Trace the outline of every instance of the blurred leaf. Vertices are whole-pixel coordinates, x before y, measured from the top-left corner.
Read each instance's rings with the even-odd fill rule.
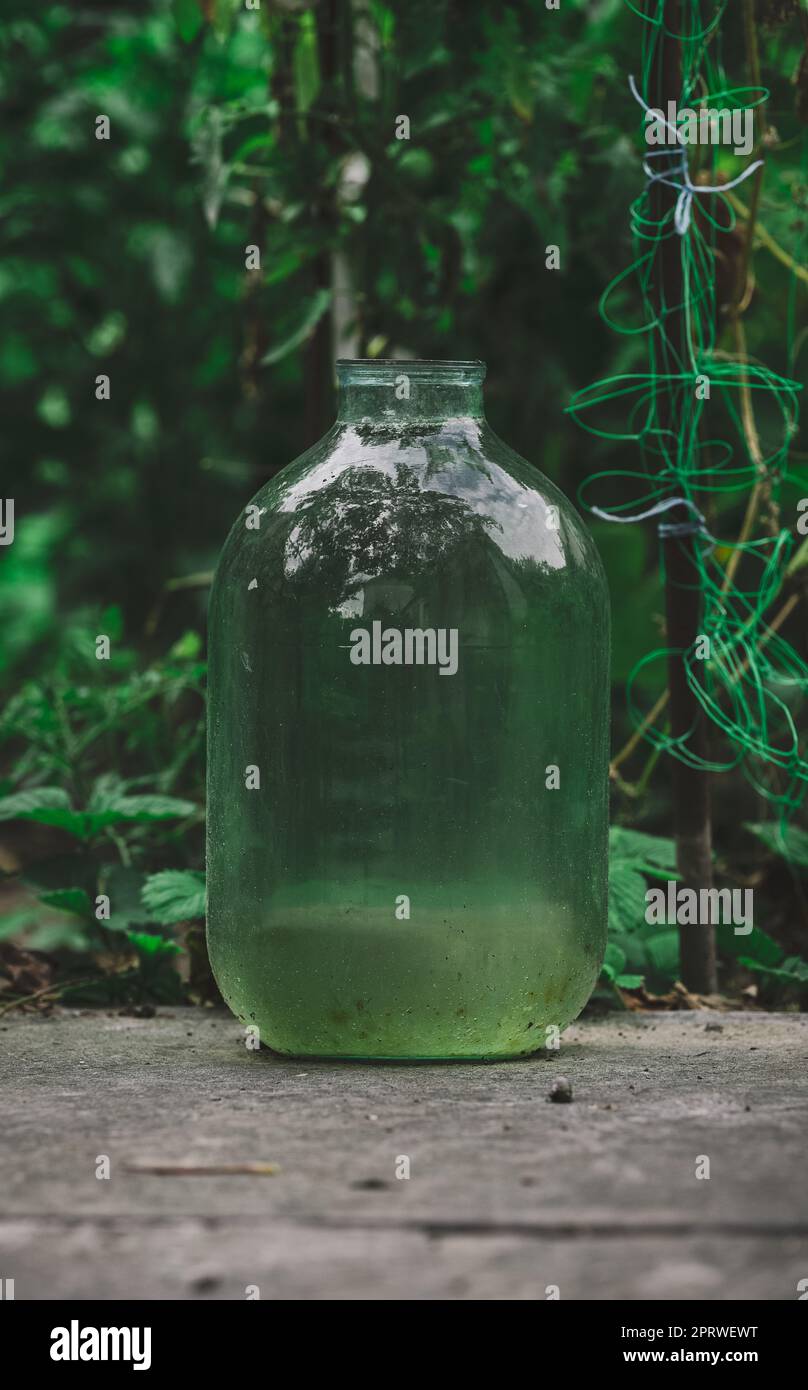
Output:
[[[114,604],[107,606],[102,612],[100,620],[100,632],[108,636],[112,642],[120,642],[123,636],[123,614],[120,605]]]
[[[182,661],[195,659],[202,650],[202,640],[198,632],[188,630],[172,646],[169,653],[170,659]]]
[[[773,852],[791,864],[804,869],[808,869],[808,832],[795,825],[787,824],[782,828],[776,823],[750,823],[746,822],[744,828],[754,835]]]
[[[96,880],[96,870],[90,858],[83,854],[81,850],[71,848],[70,852],[46,856],[25,867],[21,877],[24,884],[32,888],[39,896],[44,892],[60,891],[61,885],[67,882],[79,885],[91,900],[94,892]]]
[[[302,318],[298,326],[287,338],[268,350],[261,360],[261,365],[270,365],[282,359],[302,344],[310,335],[330,305],[332,296],[331,291],[326,289],[320,289],[312,297],[304,311]]]
[[[306,11],[300,16],[298,37],[294,47],[293,62],[296,101],[298,110],[305,113],[314,102],[320,87],[320,76],[316,27],[313,13]]]
[[[44,904],[64,912],[71,913],[81,918],[95,920],[94,915],[93,905],[88,894],[82,888],[65,888],[41,894],[39,900]]]
[[[175,304],[181,297],[185,281],[192,265],[192,254],[186,239],[173,229],[157,224],[143,224],[136,227],[128,239],[127,249],[147,262],[156,287],[164,300]]]
[[[36,920],[36,913],[29,908],[24,908],[0,917],[0,941],[6,940],[22,932]]]
[[[54,385],[48,388],[39,400],[37,407],[37,413],[42,420],[53,429],[63,429],[71,423],[71,410],[68,398],[65,392],[61,387]]]
[[[118,311],[112,311],[104,316],[92,329],[87,336],[87,348],[93,355],[102,356],[112,352],[118,347],[125,337],[126,333],[127,323],[125,316]]]
[[[787,985],[794,985],[802,989],[808,988],[808,962],[796,956],[785,959],[780,967],[773,967],[766,965],[751,957],[739,957],[739,964],[755,973],[759,974]]]
[[[88,935],[86,921],[66,912],[62,917],[40,925],[33,930],[26,933],[26,946],[33,950],[46,952],[61,950],[69,950],[83,952],[89,949],[91,943]]]
[[[736,934],[732,923],[718,922],[715,927],[717,943],[725,954],[737,958],[742,953],[747,958],[753,959],[760,964],[768,966],[777,966],[783,958],[783,951],[772,938],[760,929],[755,927],[747,934]]]
[[[228,182],[230,171],[223,158],[223,120],[221,111],[216,107],[209,107],[193,138],[194,158],[202,165],[203,173],[202,197],[204,214],[210,228],[216,228],[223,198]]]
[[[182,953],[182,948],[176,943],[160,935],[130,931],[126,933],[127,938],[139,953],[146,957],[175,956]]]
[[[239,14],[243,8],[243,0],[212,0],[213,20],[214,32],[219,40],[223,41],[228,37]],[[210,14],[210,5],[207,13]]]
[[[187,43],[192,41],[199,31],[203,24],[203,17],[199,0],[173,0],[173,12],[178,31],[183,41]]]

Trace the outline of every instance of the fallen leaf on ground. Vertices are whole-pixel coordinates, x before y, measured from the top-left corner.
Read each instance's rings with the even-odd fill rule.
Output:
[[[0,945],[0,991],[13,993],[19,995],[31,995],[55,982],[55,971],[53,963],[43,954],[22,949],[9,942],[5,942]]]
[[[636,990],[620,990],[621,997],[626,1008],[630,1011],[667,1010],[690,1010],[709,1009],[721,1011],[728,1011],[749,1006],[744,1000],[731,998],[718,994],[703,995],[692,993],[680,982],[676,982],[668,993],[658,995],[654,994],[642,987]]]

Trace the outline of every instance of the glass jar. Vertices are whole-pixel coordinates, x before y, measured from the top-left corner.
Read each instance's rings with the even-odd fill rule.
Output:
[[[608,599],[603,569],[589,532],[562,493],[494,434],[483,415],[481,362],[339,361],[339,417],[324,438],[262,487],[228,535],[211,594],[208,789],[208,941],[212,967],[226,1003],[272,1049],[288,1055],[378,1059],[479,1059],[523,1056],[547,1044],[549,1027],[563,1028],[581,1011],[596,981],[605,949],[607,904],[607,793]]]

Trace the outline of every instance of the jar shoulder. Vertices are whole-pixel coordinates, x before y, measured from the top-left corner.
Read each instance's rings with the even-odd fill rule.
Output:
[[[370,554],[383,545],[390,570],[406,555],[407,566],[426,565],[447,559],[452,551],[484,551],[514,563],[538,565],[542,570],[584,571],[592,581],[606,584],[601,562],[591,534],[572,503],[555,484],[501,440],[485,421],[467,420],[445,423],[437,430],[414,426],[405,429],[336,424],[327,435],[261,487],[233,527],[223,553],[223,562],[258,546],[265,552],[282,543],[287,565],[291,552],[310,555],[314,549]]]

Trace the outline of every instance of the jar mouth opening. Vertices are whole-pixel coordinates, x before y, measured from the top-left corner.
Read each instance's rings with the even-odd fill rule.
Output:
[[[474,385],[482,382],[486,374],[486,363],[480,360],[413,359],[397,358],[361,358],[357,359],[338,359],[335,364],[337,377],[341,383],[360,384],[371,384],[382,381],[386,383],[399,376],[415,377],[426,383],[464,385]]]
[[[484,369],[485,363],[479,359],[458,360],[448,359],[426,359],[380,358],[337,359],[336,365],[343,368],[358,367],[364,368],[376,366],[387,367],[393,366],[414,369],[421,367],[453,369],[462,368],[479,368]]]

